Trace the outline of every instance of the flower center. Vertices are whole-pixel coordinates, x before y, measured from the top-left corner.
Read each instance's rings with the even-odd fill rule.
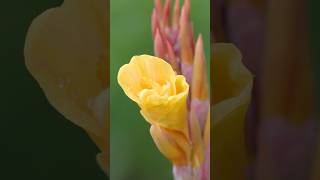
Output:
[[[143,77],[140,81],[140,86],[141,86],[143,90],[151,90],[156,93],[160,96],[164,96],[167,97],[175,94],[174,93],[171,83],[168,81],[166,81],[162,84],[155,81],[149,78]]]

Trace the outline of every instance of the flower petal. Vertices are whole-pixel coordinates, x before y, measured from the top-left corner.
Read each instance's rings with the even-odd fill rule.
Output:
[[[171,131],[164,128],[162,128],[156,125],[152,125],[150,129],[150,132],[152,137],[158,148],[164,156],[173,162],[174,164],[179,165],[183,165],[187,163],[189,161],[190,149],[187,139],[183,135],[178,133],[178,132]]]
[[[213,91],[212,124],[212,137],[213,163],[215,168],[213,174],[214,179],[244,179],[245,175],[245,170],[247,163],[247,156],[245,140],[244,125],[245,116],[248,105],[250,101],[252,84],[252,75],[241,62],[241,54],[234,46],[227,44],[217,44],[213,46],[214,50],[213,69]]]
[[[46,11],[35,19],[28,30],[24,52],[26,65],[28,69],[40,85],[49,101],[58,111],[75,124],[83,128],[98,146],[102,152],[106,152],[107,147],[107,78],[107,37],[107,17],[105,14],[108,3],[104,0],[95,0],[91,1],[81,0],[65,0],[61,6]]]
[[[180,75],[176,75],[171,66],[165,61],[156,57],[145,55],[141,56],[134,56],[129,63],[121,67],[118,74],[118,82],[128,97],[134,101],[140,106],[142,115],[149,123],[158,125],[159,126],[181,132],[188,138],[187,117],[187,108],[186,103],[189,87],[184,77]]]

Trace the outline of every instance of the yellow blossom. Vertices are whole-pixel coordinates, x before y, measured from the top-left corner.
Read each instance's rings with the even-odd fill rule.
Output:
[[[128,97],[137,103],[141,109],[141,113],[146,120],[152,125],[150,131],[153,138],[160,151],[175,164],[186,164],[189,160],[190,148],[188,142],[188,138],[187,105],[186,105],[189,88],[184,76],[176,74],[169,63],[159,58],[147,55],[133,56],[130,63],[122,66],[119,71],[118,76],[118,82]]]
[[[176,75],[176,74],[168,63],[161,59],[156,57],[145,55],[134,56],[129,63],[121,67],[118,74],[118,82],[128,97],[137,103],[141,109],[141,113],[149,123],[158,125],[162,127],[178,131],[187,135],[187,109],[186,103],[189,87],[183,75]]]

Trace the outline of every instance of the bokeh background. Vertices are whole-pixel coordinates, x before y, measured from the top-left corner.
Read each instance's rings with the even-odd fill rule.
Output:
[[[47,9],[60,5],[63,0],[41,0],[19,1],[2,1],[0,37],[1,41],[0,50],[1,65],[0,78],[1,83],[0,130],[0,179],[7,180],[19,180],[23,179],[42,180],[106,180],[106,177],[96,162],[96,156],[98,150],[94,143],[88,138],[84,131],[67,120],[49,104],[42,91],[25,67],[23,52],[26,33],[30,24],[34,18]]]
[[[319,1],[311,0],[307,1],[293,0],[285,0],[281,1],[273,0],[216,0],[211,3],[212,28],[216,42],[230,42],[235,44],[240,50],[243,56],[243,61],[254,76],[254,84],[251,104],[245,124],[246,148],[250,158],[249,163],[243,176],[237,176],[237,179],[257,179],[305,179],[320,180],[320,171],[319,106],[319,82],[320,78],[319,69],[319,38],[320,27],[319,14]],[[226,166],[227,171],[231,169]]]
[[[110,178],[118,180],[136,179],[143,180],[168,180],[172,179],[171,163],[160,154],[149,133],[150,125],[144,120],[140,114],[138,106],[127,97],[117,83],[117,74],[120,67],[124,64],[128,63],[133,55],[149,54],[153,55],[153,42],[151,32],[151,14],[153,7],[153,1],[149,0],[141,0],[137,1],[127,0],[111,0],[110,29],[110,110],[110,123],[111,127],[110,132],[111,143],[110,155],[111,157]],[[191,0],[191,19],[193,22],[195,34],[202,33],[205,44],[208,69],[209,71],[210,23],[210,0]]]

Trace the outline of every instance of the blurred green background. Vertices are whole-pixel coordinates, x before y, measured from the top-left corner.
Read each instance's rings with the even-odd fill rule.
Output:
[[[14,1],[3,1],[1,7],[1,26],[0,30],[1,42],[0,54],[1,64],[0,78],[1,84],[1,101],[0,112],[1,116],[0,133],[0,180],[21,180],[25,179],[40,180],[105,180],[106,177],[96,163],[96,156],[98,149],[88,137],[83,130],[74,125],[68,120],[67,120],[50,105],[44,95],[37,83],[31,76],[25,67],[24,60],[23,51],[26,33],[30,24],[34,18],[47,9],[61,4],[63,0],[35,0],[23,1],[12,0]]]
[[[110,29],[110,92],[110,123],[111,127],[110,131],[111,145],[110,153],[111,157],[110,179],[123,180],[133,179],[142,180],[168,180],[172,179],[171,163],[160,154],[149,133],[149,129],[150,125],[144,120],[140,114],[138,106],[125,96],[116,79],[119,68],[124,64],[128,63],[133,55],[148,54],[153,54],[153,43],[151,33],[151,14],[153,7],[153,0],[147,0],[133,1],[131,0],[111,0]],[[205,43],[207,60],[209,59],[210,25],[210,0],[193,0],[191,3],[191,19],[193,22],[195,34],[202,33]]]

